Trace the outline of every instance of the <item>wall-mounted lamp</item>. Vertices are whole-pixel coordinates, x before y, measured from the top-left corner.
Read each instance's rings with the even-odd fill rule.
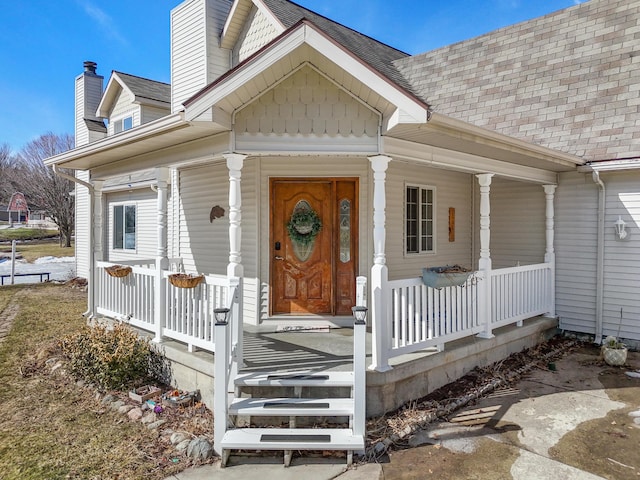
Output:
[[[228,320],[227,318],[230,310],[229,308],[215,308],[214,311],[214,316],[216,321],[216,325],[226,325]]]
[[[619,216],[614,225],[616,236],[621,240],[625,239],[627,237],[628,233],[626,230],[626,222]]]
[[[352,307],[353,316],[355,319],[355,324],[357,324],[361,325],[366,324],[367,314],[368,310],[366,307],[360,306],[356,306]]]

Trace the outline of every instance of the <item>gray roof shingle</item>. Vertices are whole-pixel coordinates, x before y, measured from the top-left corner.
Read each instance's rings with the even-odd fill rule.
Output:
[[[152,80],[132,75],[117,71],[114,71],[122,80],[137,98],[143,98],[170,104],[171,94],[171,88],[170,84]]]
[[[397,59],[394,64],[412,86],[414,91],[437,112],[523,140],[582,157],[587,161],[640,156],[640,0],[591,0],[585,3],[532,20],[500,29],[485,35],[419,55]]]

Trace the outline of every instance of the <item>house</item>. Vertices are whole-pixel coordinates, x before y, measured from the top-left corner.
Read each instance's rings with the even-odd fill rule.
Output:
[[[232,378],[242,362],[243,326],[265,331],[278,327],[351,326],[353,305],[368,306],[371,337],[366,403],[369,415],[392,409],[464,372],[458,353],[449,355],[439,379],[429,378],[431,367],[416,358],[429,349],[442,350],[461,338],[480,338],[465,353],[476,365],[519,348],[555,327],[595,336],[615,334],[630,340],[640,340],[640,305],[634,292],[640,270],[635,241],[640,213],[638,186],[640,119],[637,82],[640,0],[595,0],[422,55],[411,56],[286,0],[187,0],[171,11],[171,86],[114,71],[105,89],[92,61],[76,80],[76,149],[48,159],[47,164],[77,170],[78,267],[90,280],[88,314],[123,318],[162,341],[169,338],[232,360]],[[423,268],[455,264],[474,269],[462,287],[431,288],[422,281]],[[217,345],[214,324],[224,308],[230,308],[231,340]],[[196,288],[181,288],[170,283],[175,272],[206,275]],[[130,266],[127,277],[111,278],[105,269],[118,263]],[[525,326],[502,336],[494,334],[511,325]],[[362,443],[343,442],[341,449],[358,450]],[[205,368],[196,371],[194,383],[203,382]],[[358,426],[365,412],[355,407]]]

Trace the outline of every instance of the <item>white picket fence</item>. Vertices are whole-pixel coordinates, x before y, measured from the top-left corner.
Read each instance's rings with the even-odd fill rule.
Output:
[[[187,344],[190,352],[197,348],[212,352],[215,350],[214,327],[214,308],[229,308],[237,295],[230,293],[229,278],[221,275],[206,275],[204,281],[194,288],[177,288],[168,281],[168,276],[174,272],[162,271],[161,284],[165,291],[163,312],[155,312],[157,290],[156,286],[157,274],[153,261],[125,262],[133,271],[125,277],[119,278],[108,275],[105,268],[116,264],[109,262],[96,262],[96,313],[127,322],[133,326],[157,334],[161,337],[174,339]]]
[[[373,328],[388,328],[389,339],[385,343],[387,351],[381,352],[382,358],[373,360],[376,365],[385,365],[389,358],[433,347],[443,350],[444,343],[515,323],[521,325],[522,320],[553,311],[553,298],[552,285],[553,273],[551,264],[544,263],[489,271],[489,282],[485,272],[479,271],[473,273],[464,285],[435,289],[424,285],[420,277],[387,282],[387,325],[374,325]],[[481,318],[485,301],[490,301],[490,318]]]

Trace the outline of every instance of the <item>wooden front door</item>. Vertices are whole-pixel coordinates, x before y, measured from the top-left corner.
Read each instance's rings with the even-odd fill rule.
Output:
[[[355,302],[355,283],[357,259],[357,184],[355,179],[272,179],[271,184],[271,223],[270,227],[271,277],[271,314],[320,315],[349,315]]]

